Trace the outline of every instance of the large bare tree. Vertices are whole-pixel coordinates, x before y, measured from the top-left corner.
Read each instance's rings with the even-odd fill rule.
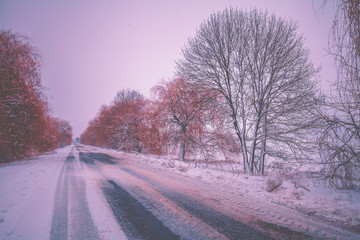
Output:
[[[183,58],[177,62],[177,69],[179,76],[188,79],[199,89],[208,89],[215,90],[223,96],[228,115],[232,118],[232,124],[239,141],[242,153],[245,172],[264,174],[265,156],[270,156],[290,161],[307,159],[314,148],[311,144],[313,139],[311,135],[315,128],[316,119],[308,110],[314,106],[317,93],[317,70],[309,59],[309,52],[304,46],[303,36],[297,34],[297,24],[257,10],[246,12],[235,9],[227,9],[223,11],[212,14],[200,27],[194,37],[190,39],[183,49]]]
[[[351,188],[360,183],[360,0],[338,0],[334,2],[335,8],[335,16],[332,28],[332,34],[329,43],[329,51],[334,57],[337,68],[337,79],[333,83],[333,94],[325,101],[322,116],[326,127],[320,139],[321,155],[325,165],[326,174],[333,186],[341,188]]]

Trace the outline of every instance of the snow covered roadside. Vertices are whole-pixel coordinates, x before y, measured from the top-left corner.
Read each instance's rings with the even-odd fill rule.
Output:
[[[240,169],[238,164],[228,164],[226,165],[198,163],[192,162],[193,163],[182,162],[172,159],[161,158],[150,156],[115,152],[118,154],[125,155],[129,158],[142,165],[148,165],[161,171],[172,172],[192,178],[197,181],[203,181],[224,190],[228,193],[232,195],[235,200],[243,198],[244,196],[264,202],[271,202],[288,208],[295,209],[304,213],[309,216],[318,217],[346,229],[360,233],[360,190],[336,190],[328,188],[322,180],[312,177],[306,172],[293,169],[287,167],[283,169],[269,169],[268,176],[250,176],[238,173]],[[271,192],[266,192],[267,180],[270,177],[281,178],[282,185],[278,188]],[[112,150],[106,150],[110,153],[116,153]]]
[[[0,239],[49,239],[52,220],[53,209],[55,192],[58,179],[62,165],[72,149],[72,145],[55,150],[55,152],[38,156],[32,158],[5,164],[0,166]]]

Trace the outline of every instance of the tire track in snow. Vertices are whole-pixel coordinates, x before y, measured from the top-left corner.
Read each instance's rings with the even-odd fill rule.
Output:
[[[92,167],[97,165],[95,161],[98,161],[104,164],[117,165],[120,169],[141,180],[149,184],[166,198],[173,202],[182,209],[205,223],[230,239],[273,239],[258,230],[209,207],[199,201],[192,199],[149,178],[137,173],[114,162],[108,154],[98,153],[82,153],[81,156],[83,162]],[[111,180],[107,181],[112,185],[112,188],[103,184],[103,191],[113,212],[119,223],[124,230],[126,235],[130,238],[155,239],[178,239],[178,236],[173,236],[163,237],[165,233],[159,234],[162,230],[163,224],[155,217],[140,203],[125,190]],[[150,226],[152,221],[158,221],[160,226]]]
[[[113,212],[118,222],[121,226],[124,231],[126,236],[131,239],[149,239],[158,240],[165,239],[163,240],[181,239],[162,224],[164,223],[160,221],[149,211],[140,203],[125,190],[110,179],[108,182],[103,183],[102,189]]]
[[[132,175],[137,178],[142,180],[153,186],[158,192],[168,199],[175,203],[184,210],[207,224],[222,234],[230,239],[273,239],[273,238],[254,228],[241,222],[214,209],[200,202],[172,189],[153,180],[147,177],[137,173],[125,167],[121,167],[122,170]]]
[[[179,239],[181,238],[171,231],[155,216],[148,210],[135,198],[123,188],[111,180],[104,180],[101,187],[103,193],[113,213],[116,220],[128,239],[140,239],[159,240],[163,239],[166,240]],[[80,161],[84,163],[89,167],[97,170],[101,172],[100,167],[97,163],[111,165],[117,164],[111,156],[102,153],[86,152],[79,152]]]
[[[153,180],[117,164],[108,154],[98,153],[83,153],[81,156],[84,162],[91,166],[96,165],[95,161],[111,165],[118,165],[120,169],[149,184],[166,198],[173,202],[185,211],[199,219],[222,234],[230,239],[273,239],[258,230],[209,207],[199,201],[192,199]],[[161,227],[148,226],[152,222],[148,219],[154,219],[151,221],[159,221],[148,210],[126,191],[110,179],[109,183],[114,186],[112,188],[103,186],[103,191],[119,223],[129,238],[134,238],[134,235],[145,236],[149,239],[175,239],[170,237],[160,238],[163,234],[156,235],[156,233],[152,232],[155,228],[161,229],[163,223],[159,222]],[[145,225],[146,229],[141,228]],[[123,220],[126,219],[128,223]],[[141,213],[146,212],[146,214]],[[154,230],[159,232],[159,230]]]
[[[119,171],[118,158],[114,158],[108,154],[85,152],[78,155],[81,156],[80,161],[91,169],[99,174],[97,177],[102,195],[109,208],[116,223],[120,227],[123,237],[118,239],[126,239],[125,235],[130,239],[145,239],[137,231],[133,224],[125,218],[122,208],[126,209],[128,205],[119,203],[123,197],[118,194],[114,188],[109,182],[109,180],[122,188],[121,192],[138,202],[141,208],[151,212],[153,216],[167,227],[173,233],[183,239],[228,239],[222,235],[205,223],[185,211],[177,205],[164,197],[151,187],[145,189],[139,187],[139,192],[147,192],[146,196],[139,196],[133,192],[134,188],[132,180],[127,179],[124,183],[121,176],[130,176],[135,180],[144,182],[128,174]],[[106,171],[107,167],[113,165],[116,171],[115,176]],[[110,193],[106,194],[103,189],[107,187]],[[156,195],[147,195],[149,190]],[[90,156],[94,157],[91,161],[87,160]],[[126,186],[131,182],[130,189]],[[138,218],[144,218],[140,213]],[[113,204],[117,201],[119,204]]]
[[[249,226],[253,225],[255,228],[276,239],[353,239],[357,239],[355,234],[346,232],[340,232],[336,229],[330,226],[324,225],[319,222],[314,221],[310,219],[298,219],[296,213],[293,215],[285,216],[284,222],[291,221],[291,224],[282,224],[282,223],[271,218],[282,218],[282,216],[277,214],[272,214],[277,212],[275,208],[271,208],[271,211],[262,210],[262,208],[256,207],[258,211],[262,212],[261,217],[252,214],[249,219],[254,223]],[[153,186],[154,189],[164,196],[176,203],[182,196],[189,200],[189,204],[188,205],[190,209],[192,208],[191,201],[197,199],[197,194],[184,195],[182,192],[182,187],[173,188],[166,184],[160,183],[165,180],[155,180],[157,175],[153,178],[151,174],[138,173],[136,165],[125,163],[131,167],[131,169],[124,167],[124,165],[116,165],[122,170]],[[255,204],[244,203],[247,205],[244,209],[249,209],[249,212],[253,211]],[[201,200],[196,201],[208,208],[213,209],[217,212],[217,207],[213,205],[210,208],[210,205],[203,204]],[[194,189],[195,191],[201,190],[190,186],[187,191]],[[215,227],[214,228],[226,236],[226,234],[219,229]],[[185,182],[178,182],[181,184],[188,184]],[[309,226],[314,226],[314,229],[310,229]],[[241,224],[244,221],[238,220]],[[174,191],[175,196],[171,196]],[[132,168],[135,167],[136,171]],[[180,195],[177,198],[176,195]],[[221,213],[224,211],[218,211]]]
[[[148,169],[144,172],[142,167],[138,168],[137,164],[132,161],[127,161],[127,157],[115,157],[106,153],[101,153],[96,148],[96,155],[101,158],[96,161],[87,165],[92,166],[102,172],[107,169],[106,165],[112,165],[125,173],[125,185],[127,178],[132,179],[131,176],[139,179],[140,187],[141,190],[136,192],[146,191],[146,188],[141,187],[141,182],[156,193],[154,196],[158,195],[172,202],[174,206],[181,208],[185,212],[196,217],[196,219],[202,221],[210,226],[210,223],[203,220],[207,209],[214,210],[227,217],[232,218],[239,222],[259,230],[265,234],[270,235],[276,239],[357,239],[356,234],[343,231],[332,226],[312,218],[307,219],[307,216],[298,216],[296,211],[292,211],[288,213],[293,215],[284,214],[290,209],[280,209],[279,213],[279,207],[271,204],[267,204],[263,207],[248,201],[235,202],[236,206],[240,204],[241,211],[237,213],[237,208],[232,205],[228,205],[234,203],[225,199],[225,205],[218,208],[215,203],[207,200],[214,200],[221,199],[221,192],[217,193],[210,191],[210,196],[218,196],[214,199],[208,198],[206,194],[199,194],[202,188],[192,184],[188,181],[174,181],[174,186],[168,183],[166,178],[173,182],[173,176],[168,176],[164,179],[161,173],[156,173]],[[203,217],[199,216],[197,218],[194,212],[198,210],[192,206],[192,199],[205,206],[198,215],[203,214]],[[137,199],[141,198],[143,203],[147,206],[147,195],[134,193]],[[133,193],[132,187],[123,185],[129,192]],[[186,201],[181,201],[176,194],[180,194],[179,197],[185,197]],[[105,158],[111,161],[103,161],[102,155],[107,157]],[[212,227],[221,233],[221,228]],[[112,174],[115,180],[117,176]],[[185,187],[188,183],[190,187]],[[150,199],[150,209],[152,204]],[[230,209],[225,209],[227,205]],[[177,233],[181,235],[181,231]],[[161,219],[163,217],[157,216]]]
[[[62,167],[61,173],[60,173],[57,185],[55,199],[52,223],[50,236],[50,240],[67,239],[68,231],[68,210],[67,212],[68,206],[68,179],[66,176],[66,172],[69,164],[67,164],[70,154],[65,161]]]
[[[64,239],[65,240],[69,238],[72,239],[100,239],[99,235],[93,222],[88,206],[85,189],[85,184],[84,180],[76,175],[75,159],[72,150],[71,152],[65,161],[62,168],[59,178],[56,191],[54,208],[50,238],[52,240]]]

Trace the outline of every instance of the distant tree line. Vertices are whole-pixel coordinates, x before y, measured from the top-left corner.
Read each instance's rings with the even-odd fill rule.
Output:
[[[187,85],[185,80],[181,79],[175,79],[168,82],[163,82],[154,87],[152,91],[154,95],[154,99],[146,99],[138,92],[134,90],[123,90],[119,91],[112,103],[108,106],[103,106],[96,117],[90,121],[88,126],[81,136],[81,143],[103,147],[112,148],[130,152],[135,152],[162,155],[177,151],[180,160],[184,161],[186,153],[202,153],[204,157],[215,151],[229,151],[238,152],[235,141],[231,133],[226,131],[226,127],[222,128],[225,124],[225,119],[219,118],[220,115],[214,112],[216,96],[206,93],[208,92],[200,93],[194,89],[191,89],[191,85]],[[209,109],[209,105],[213,105],[214,109]],[[222,111],[219,108],[215,111]]]
[[[294,163],[311,163],[323,164],[325,175],[335,187],[351,188],[360,183],[360,119],[359,70],[360,8],[358,0],[338,1],[338,9],[333,29],[334,35],[329,50],[335,57],[338,68],[338,80],[334,83],[336,95],[332,96],[324,96],[320,94],[319,83],[319,69],[315,67],[310,58],[308,49],[304,47],[304,37],[297,34],[298,24],[255,9],[247,12],[232,8],[213,14],[201,24],[194,37],[189,39],[182,51],[182,58],[176,62],[176,76],[173,80],[160,83],[152,89],[153,97],[147,100],[136,91],[121,90],[111,105],[102,107],[97,117],[91,121],[88,127],[81,137],[83,143],[135,152],[162,154],[177,151],[180,161],[186,159],[186,154],[209,156],[220,152],[223,156],[232,153],[239,154],[246,174],[264,174],[268,158]]]
[[[31,44],[29,39],[19,34],[15,34],[9,31],[0,31],[0,162],[5,162],[48,151],[67,144],[71,144],[72,134],[72,129],[68,121],[54,118],[50,114],[48,103],[44,95],[41,83],[40,74],[40,56],[38,52]]]

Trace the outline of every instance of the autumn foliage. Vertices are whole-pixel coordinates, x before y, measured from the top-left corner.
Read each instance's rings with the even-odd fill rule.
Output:
[[[60,131],[60,126],[65,124],[70,125],[66,121],[55,119],[49,114],[49,108],[45,96],[43,95],[39,70],[40,66],[39,61],[40,57],[36,50],[31,45],[29,39],[18,34],[14,34],[8,31],[1,31],[0,34],[0,161],[9,161],[51,150],[57,147],[63,141],[69,144],[71,141],[71,128],[67,127],[67,133]]]
[[[155,107],[157,114],[157,118],[161,119],[163,130],[167,138],[169,144],[179,148],[179,160],[184,161],[186,152],[195,153],[208,148],[215,145],[213,141],[215,136],[213,130],[215,125],[220,126],[216,121],[220,115],[219,104],[216,93],[212,91],[201,91],[188,84],[183,78],[178,78],[168,82],[163,82],[152,88],[155,95]],[[217,133],[222,132],[217,130]]]
[[[118,92],[114,100],[110,106],[102,106],[97,117],[90,122],[88,127],[81,136],[81,142],[86,144],[123,150],[129,152],[154,152],[146,144],[144,140],[147,136],[148,132],[145,126],[145,118],[147,118],[146,109],[146,101],[142,95],[136,91],[130,90],[123,90]]]
[[[81,142],[85,144],[122,150],[128,152],[135,152],[160,155],[171,153],[176,153],[181,161],[185,160],[185,153],[200,154],[208,153],[213,150],[218,151],[237,151],[233,146],[234,139],[225,126],[227,124],[224,115],[221,111],[221,104],[216,94],[211,91],[206,91],[200,92],[188,85],[184,79],[175,79],[171,81],[164,81],[160,83],[152,89],[153,99],[146,99],[138,92],[131,90],[123,90],[119,92],[110,106],[103,106],[100,110],[96,118],[90,121],[88,127],[81,136]]]
[[[56,126],[60,138],[58,139],[59,143],[59,146],[62,147],[67,145],[71,145],[72,141],[72,128],[69,122],[65,120],[57,118],[56,117],[54,125],[52,126]]]

